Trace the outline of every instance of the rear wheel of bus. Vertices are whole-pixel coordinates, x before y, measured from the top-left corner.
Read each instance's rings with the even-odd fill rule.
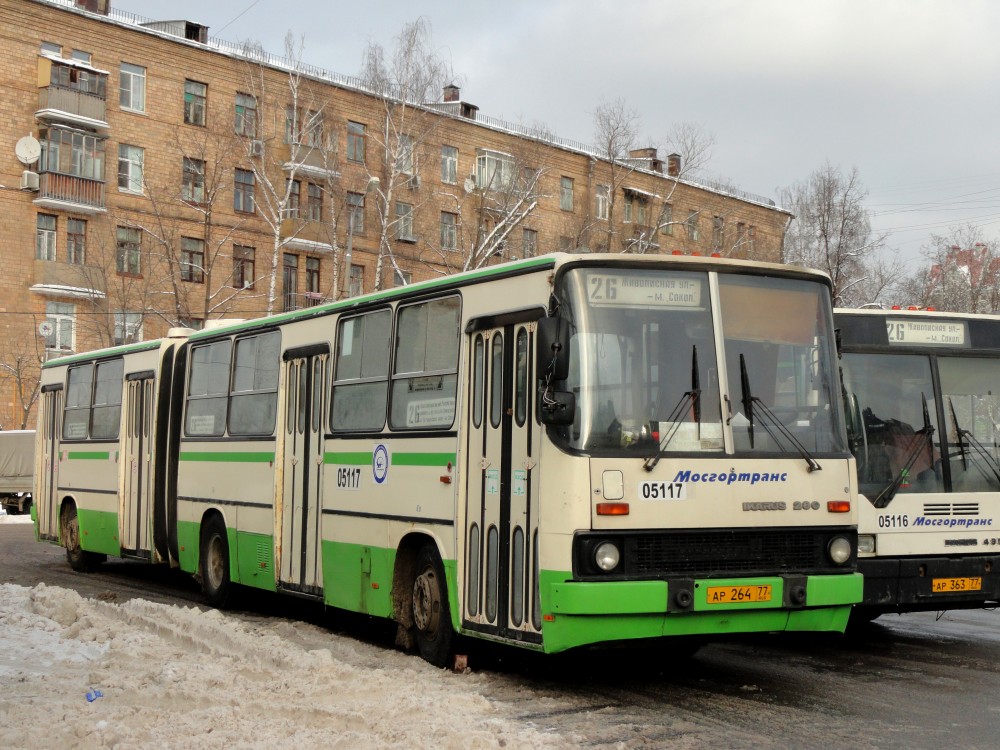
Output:
[[[106,560],[106,555],[85,551],[81,548],[79,524],[77,509],[74,503],[70,502],[63,507],[61,515],[61,535],[66,551],[67,560],[72,569],[79,572],[91,572],[100,564]]]
[[[199,571],[201,579],[202,590],[208,603],[219,608],[224,608],[229,603],[232,591],[229,569],[229,559],[228,538],[225,524],[219,516],[211,516],[202,528]]]
[[[442,563],[434,546],[428,544],[421,549],[417,558],[412,589],[412,615],[416,640],[421,656],[430,663],[440,667],[446,666],[451,650],[454,633],[451,621],[447,592],[447,587]]]

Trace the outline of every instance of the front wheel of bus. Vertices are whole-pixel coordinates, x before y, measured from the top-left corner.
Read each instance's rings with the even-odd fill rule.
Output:
[[[229,603],[232,586],[229,571],[229,560],[228,539],[225,523],[216,515],[210,519],[203,528],[201,538],[200,571],[202,590],[209,604],[218,608],[223,608]]]
[[[421,550],[418,556],[412,592],[412,612],[417,641],[421,656],[427,661],[436,666],[442,667],[446,665],[450,654],[454,632],[452,626],[449,609],[446,583],[442,564],[435,548],[427,544]]]
[[[67,560],[72,569],[78,572],[91,572],[106,559],[106,555],[84,551],[81,547],[78,514],[75,504],[69,503],[64,508],[62,514],[62,537],[66,552]]]

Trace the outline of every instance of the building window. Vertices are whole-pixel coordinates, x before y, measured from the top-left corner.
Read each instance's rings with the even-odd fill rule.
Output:
[[[633,211],[634,207],[633,202],[633,197],[631,193],[626,193],[624,197],[623,206],[623,221],[630,224],[633,220]]]
[[[253,289],[255,281],[255,248],[248,246],[234,245],[233,252],[233,287],[237,289]]]
[[[323,193],[320,185],[312,183],[308,183],[307,188],[307,218],[311,221],[322,221],[323,217]]]
[[[449,184],[457,184],[458,164],[458,149],[453,146],[442,146],[441,153],[441,182]]]
[[[323,299],[320,290],[320,278],[321,264],[319,258],[309,257],[306,260],[306,297],[308,306],[314,306],[322,303]]]
[[[204,283],[204,241],[200,239],[184,237],[181,240],[180,277],[183,282]]]
[[[413,142],[411,136],[403,134],[398,137],[398,149],[396,157],[396,168],[399,173],[405,175],[412,175],[414,170],[413,149]]]
[[[50,55],[61,57],[62,53],[62,46],[53,42],[42,41],[40,47],[40,52]]]
[[[116,269],[119,274],[138,276],[141,272],[141,230],[133,227],[124,227],[118,226],[116,233]]]
[[[537,254],[537,231],[529,229],[524,229],[522,234],[523,256],[525,258],[535,257]]]
[[[67,262],[71,264],[84,265],[86,256],[85,249],[87,222],[84,220],[71,218],[67,220]]]
[[[348,220],[348,233],[356,235],[364,233],[365,215],[365,194],[349,192],[347,196]]]
[[[299,218],[301,183],[299,180],[288,180],[286,188],[287,197],[286,218]]]
[[[298,256],[294,254],[285,253],[283,259],[283,311],[290,311],[298,308],[297,300]]]
[[[235,121],[234,126],[236,134],[247,137],[254,137],[257,132],[257,99],[252,95],[237,92],[235,102]]]
[[[52,261],[56,260],[56,230],[57,224],[56,215],[38,214],[36,218],[36,259],[46,261]]]
[[[74,351],[75,345],[75,308],[74,304],[55,302],[46,302],[46,320],[50,325],[50,331],[46,336],[46,349],[63,353]]]
[[[565,211],[573,211],[573,200],[574,182],[572,178],[562,177],[560,187],[560,208]]]
[[[203,330],[205,322],[203,318],[189,317],[180,317],[178,321],[179,327],[186,328],[193,330]]]
[[[235,169],[234,188],[234,210],[243,213],[255,213],[255,173],[251,170],[238,169]]]
[[[184,89],[184,123],[201,126],[206,126],[206,113],[207,85],[186,79]]]
[[[145,112],[146,76],[146,68],[123,62],[120,67],[120,108],[138,112]]]
[[[141,194],[143,190],[144,168],[144,148],[125,144],[119,144],[118,165],[118,186],[120,191]]]
[[[648,212],[647,208],[648,204],[647,196],[639,195],[635,197],[636,221],[639,225],[645,227],[647,224]]]
[[[117,312],[114,315],[114,345],[119,345],[137,343],[143,340],[142,331],[142,324],[143,320],[142,313]]]
[[[55,172],[103,182],[105,178],[104,170],[105,140],[79,131],[56,128],[39,128],[39,138],[41,149],[41,155],[38,168],[40,172]]]
[[[476,185],[481,189],[490,190],[505,190],[511,186],[515,177],[515,170],[513,157],[508,154],[483,149],[477,153]]]
[[[349,296],[354,297],[364,294],[364,266],[360,265],[352,264],[350,268],[349,285]]]
[[[401,287],[408,286],[412,281],[412,273],[408,271],[403,271],[399,269],[394,269],[393,276],[393,283],[394,287]]]
[[[573,238],[568,236],[559,236],[559,248],[560,252],[569,253],[573,251],[574,245]]]
[[[92,63],[92,53],[86,51],[75,49],[71,50],[70,58],[77,61],[85,63],[89,65]]]
[[[442,249],[452,251],[457,250],[457,230],[458,218],[457,214],[448,212],[441,212],[441,245]]]
[[[713,228],[712,241],[713,249],[718,250],[722,247],[724,234],[724,226],[725,222],[724,217],[717,215],[713,217],[712,230]]]
[[[295,107],[287,106],[285,110],[285,124],[284,143],[289,144],[298,143],[299,129],[298,121],[299,117],[299,112]]]
[[[203,203],[205,195],[205,164],[204,160],[183,157],[182,172],[182,200],[192,203]]]
[[[660,230],[663,235],[673,235],[673,206],[669,203],[664,203],[661,211],[660,222]]]
[[[416,241],[413,232],[413,205],[400,202],[396,202],[395,208],[396,218],[396,238],[403,241]]]
[[[362,124],[348,121],[347,144],[347,160],[364,164],[365,159],[366,135],[366,126]]]
[[[755,227],[751,224],[747,229],[746,249],[748,253],[752,253],[755,248]]]
[[[79,67],[58,63],[54,61],[50,69],[50,84],[55,87],[81,93],[93,95],[102,101],[106,100],[107,73],[100,71],[86,70]]]
[[[307,146],[311,148],[321,148],[323,144],[324,124],[324,120],[322,112],[309,110],[307,114],[307,119],[305,124],[304,141]]]
[[[699,211],[690,211],[686,222],[687,236],[689,240],[697,241],[700,237],[699,226]]]
[[[610,196],[610,186],[606,185],[598,185],[595,192],[595,215],[598,220],[608,220],[609,216]]]

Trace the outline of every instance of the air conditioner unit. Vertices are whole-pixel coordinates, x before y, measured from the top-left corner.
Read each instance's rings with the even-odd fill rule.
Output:
[[[250,145],[249,152],[251,157],[259,157],[263,156],[264,152],[264,142],[261,140],[251,140]]]
[[[39,191],[39,175],[36,173],[29,170],[22,171],[20,186],[22,190]]]

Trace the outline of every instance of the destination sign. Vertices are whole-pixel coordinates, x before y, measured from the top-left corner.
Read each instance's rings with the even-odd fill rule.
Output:
[[[602,306],[674,308],[700,308],[702,304],[703,283],[701,279],[684,276],[676,276],[660,273],[639,275],[631,274],[591,273],[587,275],[588,298],[592,306]]]
[[[886,319],[887,334],[889,344],[902,345],[951,346],[965,346],[968,340],[967,324],[963,321],[897,319]]]

